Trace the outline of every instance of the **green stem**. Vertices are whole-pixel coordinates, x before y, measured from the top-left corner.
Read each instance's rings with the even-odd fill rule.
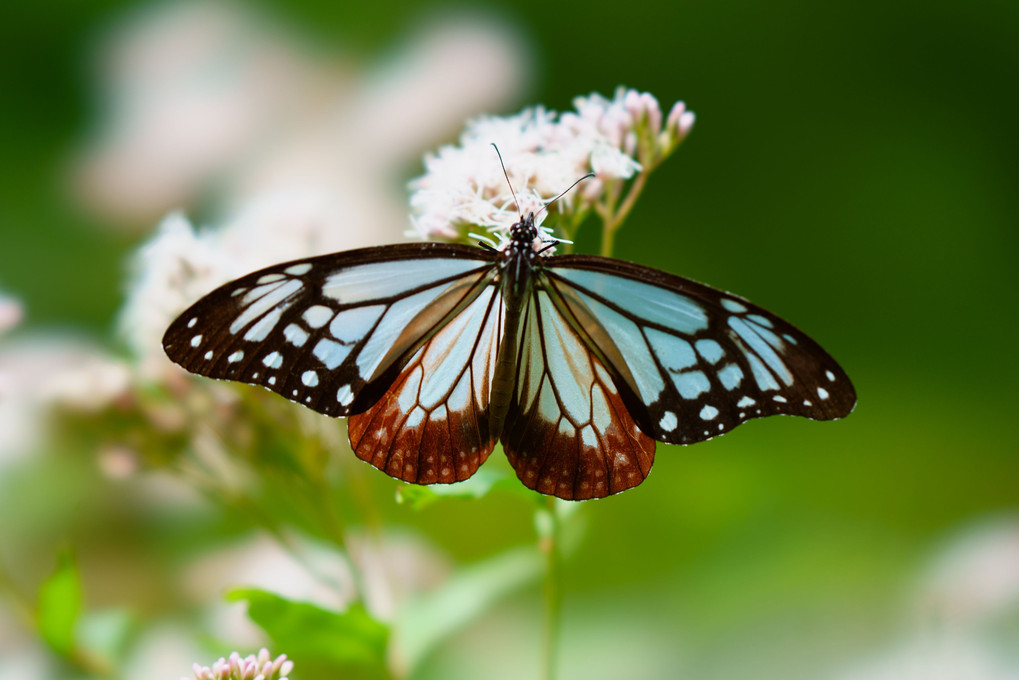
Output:
[[[546,557],[546,568],[544,585],[545,615],[543,634],[543,680],[555,680],[557,673],[559,648],[562,595],[561,590],[560,537],[560,526],[555,497],[549,496],[547,502],[549,517],[549,523],[546,535],[542,536],[540,546]]]
[[[614,246],[614,235],[629,214],[646,184],[650,169],[646,169],[637,175],[629,191],[617,210],[612,211],[610,215],[604,217],[601,253],[604,257],[611,256]]]

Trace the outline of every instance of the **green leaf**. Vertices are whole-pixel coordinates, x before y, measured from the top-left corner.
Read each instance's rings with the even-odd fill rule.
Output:
[[[40,587],[38,595],[37,614],[36,621],[40,635],[53,650],[65,657],[71,656],[75,648],[75,627],[82,609],[82,592],[78,571],[70,551],[63,551],[59,556],[56,570]]]
[[[249,617],[262,628],[274,640],[274,647],[302,665],[309,663],[326,665],[342,669],[353,667],[375,671],[380,675],[386,675],[386,649],[389,633],[388,626],[374,619],[359,605],[352,605],[342,614],[309,603],[293,601],[263,590],[249,588],[232,590],[226,597],[231,601],[247,600]]]

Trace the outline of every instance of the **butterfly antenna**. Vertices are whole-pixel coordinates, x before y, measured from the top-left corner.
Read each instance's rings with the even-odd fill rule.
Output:
[[[534,216],[537,217],[551,205],[555,203],[574,188],[581,182],[587,179],[596,177],[595,173],[589,173],[575,181],[571,186],[556,197],[543,205]]]
[[[516,206],[517,206],[518,212],[520,211],[520,204],[516,196],[515,191],[509,178],[507,170],[500,152],[496,144],[493,141],[491,144],[495,150],[499,158],[502,169]],[[523,215],[521,215],[521,219],[523,219]]]

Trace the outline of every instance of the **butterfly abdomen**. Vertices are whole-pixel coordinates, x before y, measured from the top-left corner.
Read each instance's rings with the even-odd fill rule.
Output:
[[[502,432],[516,385],[521,331],[521,321],[523,309],[531,291],[531,269],[527,266],[520,266],[519,258],[525,257],[520,254],[515,254],[505,263],[502,283],[502,293],[504,308],[504,319],[502,343],[499,348],[492,384],[489,407],[490,411],[490,430],[493,436],[498,437]]]

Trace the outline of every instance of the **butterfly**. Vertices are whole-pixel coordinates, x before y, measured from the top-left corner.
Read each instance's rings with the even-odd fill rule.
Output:
[[[847,416],[856,404],[855,390],[845,372],[815,341],[784,320],[742,298],[678,276],[611,258],[571,254],[554,256],[532,213],[513,225],[502,248],[430,242],[365,248],[278,264],[229,282],[198,301],[170,325],[162,341],[168,358],[194,374],[262,386],[327,416],[348,417],[348,436],[355,455],[393,477],[416,484],[453,483],[473,476],[499,440],[518,477],[528,488],[565,499],[590,499],[614,494],[641,484],[651,470],[657,441],[687,445],[720,435],[751,419],[780,414],[827,420]]]

